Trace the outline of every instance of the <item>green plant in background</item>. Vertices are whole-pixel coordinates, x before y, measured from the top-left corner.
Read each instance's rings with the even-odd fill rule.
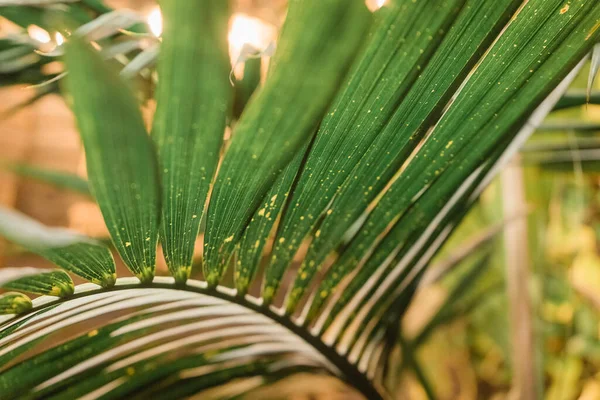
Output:
[[[146,97],[153,83],[148,67],[153,66],[156,59],[159,39],[147,30],[143,16],[131,10],[114,10],[97,0],[87,0],[72,2],[51,1],[17,2],[11,1],[0,3],[0,15],[24,30],[5,35],[0,41],[0,87],[13,85],[26,84],[36,89],[35,93],[26,101],[9,110],[4,110],[4,114],[8,114],[33,103],[48,94],[61,92],[59,82],[66,75],[64,70],[51,67],[53,62],[59,60],[63,53],[64,35],[56,29],[56,20],[66,15],[77,27],[73,33],[94,42],[105,60],[109,60],[121,68],[121,74],[128,79],[136,78],[141,96]]]
[[[393,1],[372,15],[359,0],[292,0],[265,83],[254,93],[234,124],[226,42],[228,4],[221,0],[163,1],[164,29],[157,66],[156,112],[148,135],[133,92],[80,33],[63,31],[65,38],[66,97],[74,110],[86,153],[90,190],[100,208],[117,252],[135,277],[117,279],[112,254],[104,244],[71,231],[43,226],[11,210],[0,211],[0,234],[91,283],[75,287],[63,273],[12,269],[2,287],[44,295],[34,300],[15,292],[2,296],[0,309],[8,314],[0,327],[0,398],[55,398],[102,397],[178,398],[192,396],[230,398],[253,394],[291,374],[306,372],[339,376],[368,398],[381,398],[404,388],[395,386],[393,348],[404,345],[405,364],[419,370],[410,350],[425,340],[433,326],[449,319],[457,307],[444,305],[422,332],[407,342],[399,325],[432,259],[499,168],[550,111],[577,72],[576,68],[600,38],[600,4],[593,0],[562,2],[551,0],[447,0]],[[205,218],[202,279],[190,279],[195,242]],[[487,262],[477,259],[448,299],[455,304]],[[172,277],[155,277],[156,251],[159,240]],[[36,176],[72,186],[73,180],[38,172]],[[233,125],[232,141],[223,146],[225,125]]]

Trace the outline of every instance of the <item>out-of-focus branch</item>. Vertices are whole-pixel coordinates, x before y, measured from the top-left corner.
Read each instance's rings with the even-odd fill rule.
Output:
[[[504,231],[504,237],[506,272],[506,283],[509,306],[509,321],[511,330],[513,381],[512,395],[514,399],[524,400],[537,399],[536,389],[534,348],[533,341],[533,322],[531,300],[528,285],[530,279],[527,228],[527,221],[524,217],[507,225]],[[526,212],[527,207],[525,198],[523,173],[519,159],[515,158],[512,163],[501,173],[503,205],[503,215],[517,215]]]

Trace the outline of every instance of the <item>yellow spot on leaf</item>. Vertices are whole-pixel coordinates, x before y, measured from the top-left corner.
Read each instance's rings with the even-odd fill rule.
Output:
[[[263,293],[264,300],[265,298],[267,301],[271,300],[274,294],[274,288],[272,287],[266,287]]]
[[[234,236],[232,234],[231,236],[225,239],[224,242],[227,243],[233,241]]]
[[[60,296],[62,294],[62,290],[61,288],[57,286],[53,286],[49,293],[49,295],[54,296]]]
[[[88,333],[88,337],[93,337],[97,335],[98,334],[98,330],[93,330]]]
[[[446,146],[446,149],[450,148],[452,146],[453,142],[451,139]]]
[[[560,10],[560,14],[564,14],[569,10],[570,6],[571,5],[567,4]]]
[[[126,242],[125,245],[127,247],[131,246],[131,242]]]
[[[321,230],[317,230],[315,234],[315,237],[319,237],[321,232]]]

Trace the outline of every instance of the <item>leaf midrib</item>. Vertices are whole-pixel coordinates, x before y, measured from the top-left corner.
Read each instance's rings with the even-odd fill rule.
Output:
[[[42,298],[48,298],[52,296],[42,296],[35,299],[33,308],[8,320],[0,322],[0,331],[7,324],[18,318],[22,318],[48,307],[55,306],[68,301],[100,293],[113,292],[132,289],[161,289],[180,290],[215,297],[242,306],[267,317],[286,328],[309,344],[341,372],[340,378],[359,391],[368,399],[384,399],[383,395],[379,392],[365,374],[361,373],[355,365],[351,363],[334,348],[326,344],[318,337],[313,335],[305,328],[297,324],[284,314],[279,314],[270,307],[258,303],[261,299],[246,295],[256,300],[256,304],[241,297],[225,293],[232,288],[220,286],[215,288],[203,287],[206,282],[190,279],[186,285],[177,285],[172,277],[156,277],[152,283],[130,283],[132,278],[119,278],[114,286],[110,288],[90,288],[65,298],[58,298],[54,301],[45,301],[40,305],[34,304]]]

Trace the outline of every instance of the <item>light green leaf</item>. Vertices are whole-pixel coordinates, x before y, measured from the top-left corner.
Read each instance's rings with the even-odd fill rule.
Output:
[[[85,149],[88,175],[92,192],[99,205],[116,248],[130,270],[143,282],[151,281],[154,275],[160,208],[160,192],[157,171],[157,161],[153,146],[147,134],[137,102],[124,82],[105,63],[97,52],[76,36],[72,36],[66,43],[67,88],[73,102],[73,107]]]
[[[81,3],[95,11],[99,13],[106,13],[112,11],[112,8],[109,7],[105,5],[105,3],[101,0],[81,0]]]
[[[55,228],[47,227],[32,219],[15,211],[0,207],[0,235],[13,242],[47,259],[62,268],[94,283],[107,287],[114,285],[116,279],[115,264],[109,249],[97,241],[70,230],[62,228]]]
[[[23,291],[36,294],[63,297],[67,297],[73,294],[74,290],[74,285],[72,280],[68,274],[60,270],[48,270],[33,268],[22,267],[20,268],[6,268],[0,269],[0,287],[7,289]]]
[[[77,175],[55,170],[48,169],[27,164],[13,164],[8,166],[8,169],[19,175],[37,180],[61,188],[68,189],[87,196],[91,196],[88,185],[88,182],[84,179]]]
[[[588,80],[587,90],[587,94],[588,100],[591,96],[592,91],[596,79],[600,70],[600,42],[594,46],[592,52],[591,63]]]
[[[600,131],[600,124],[592,122],[583,122],[579,120],[560,120],[554,119],[539,126],[537,131],[541,133],[548,131],[570,131],[584,133],[595,133]]]
[[[161,240],[169,270],[179,283],[186,281],[190,274],[194,247],[205,205],[208,191],[219,159],[232,90],[228,80],[230,67],[226,44],[228,13],[227,1],[219,0],[171,0],[162,2],[164,21],[164,31],[158,66],[157,108],[152,134],[157,144],[163,190],[163,218],[161,230]]]
[[[554,109],[555,111],[573,107],[581,106],[587,104],[600,104],[600,91],[592,91],[588,94],[585,90],[573,90],[564,94],[563,96],[555,106]]]
[[[30,298],[23,294],[15,292],[8,292],[0,296],[0,315],[11,314],[20,314],[26,312],[32,308],[32,303]]]
[[[231,255],[247,224],[279,174],[303,145],[307,143],[363,38],[370,16],[362,0],[294,0],[289,2],[288,13],[266,83],[259,90],[248,105],[234,130],[231,144],[223,160],[209,204],[204,253],[205,259],[204,270],[206,278],[211,285],[217,284],[223,275]]]

